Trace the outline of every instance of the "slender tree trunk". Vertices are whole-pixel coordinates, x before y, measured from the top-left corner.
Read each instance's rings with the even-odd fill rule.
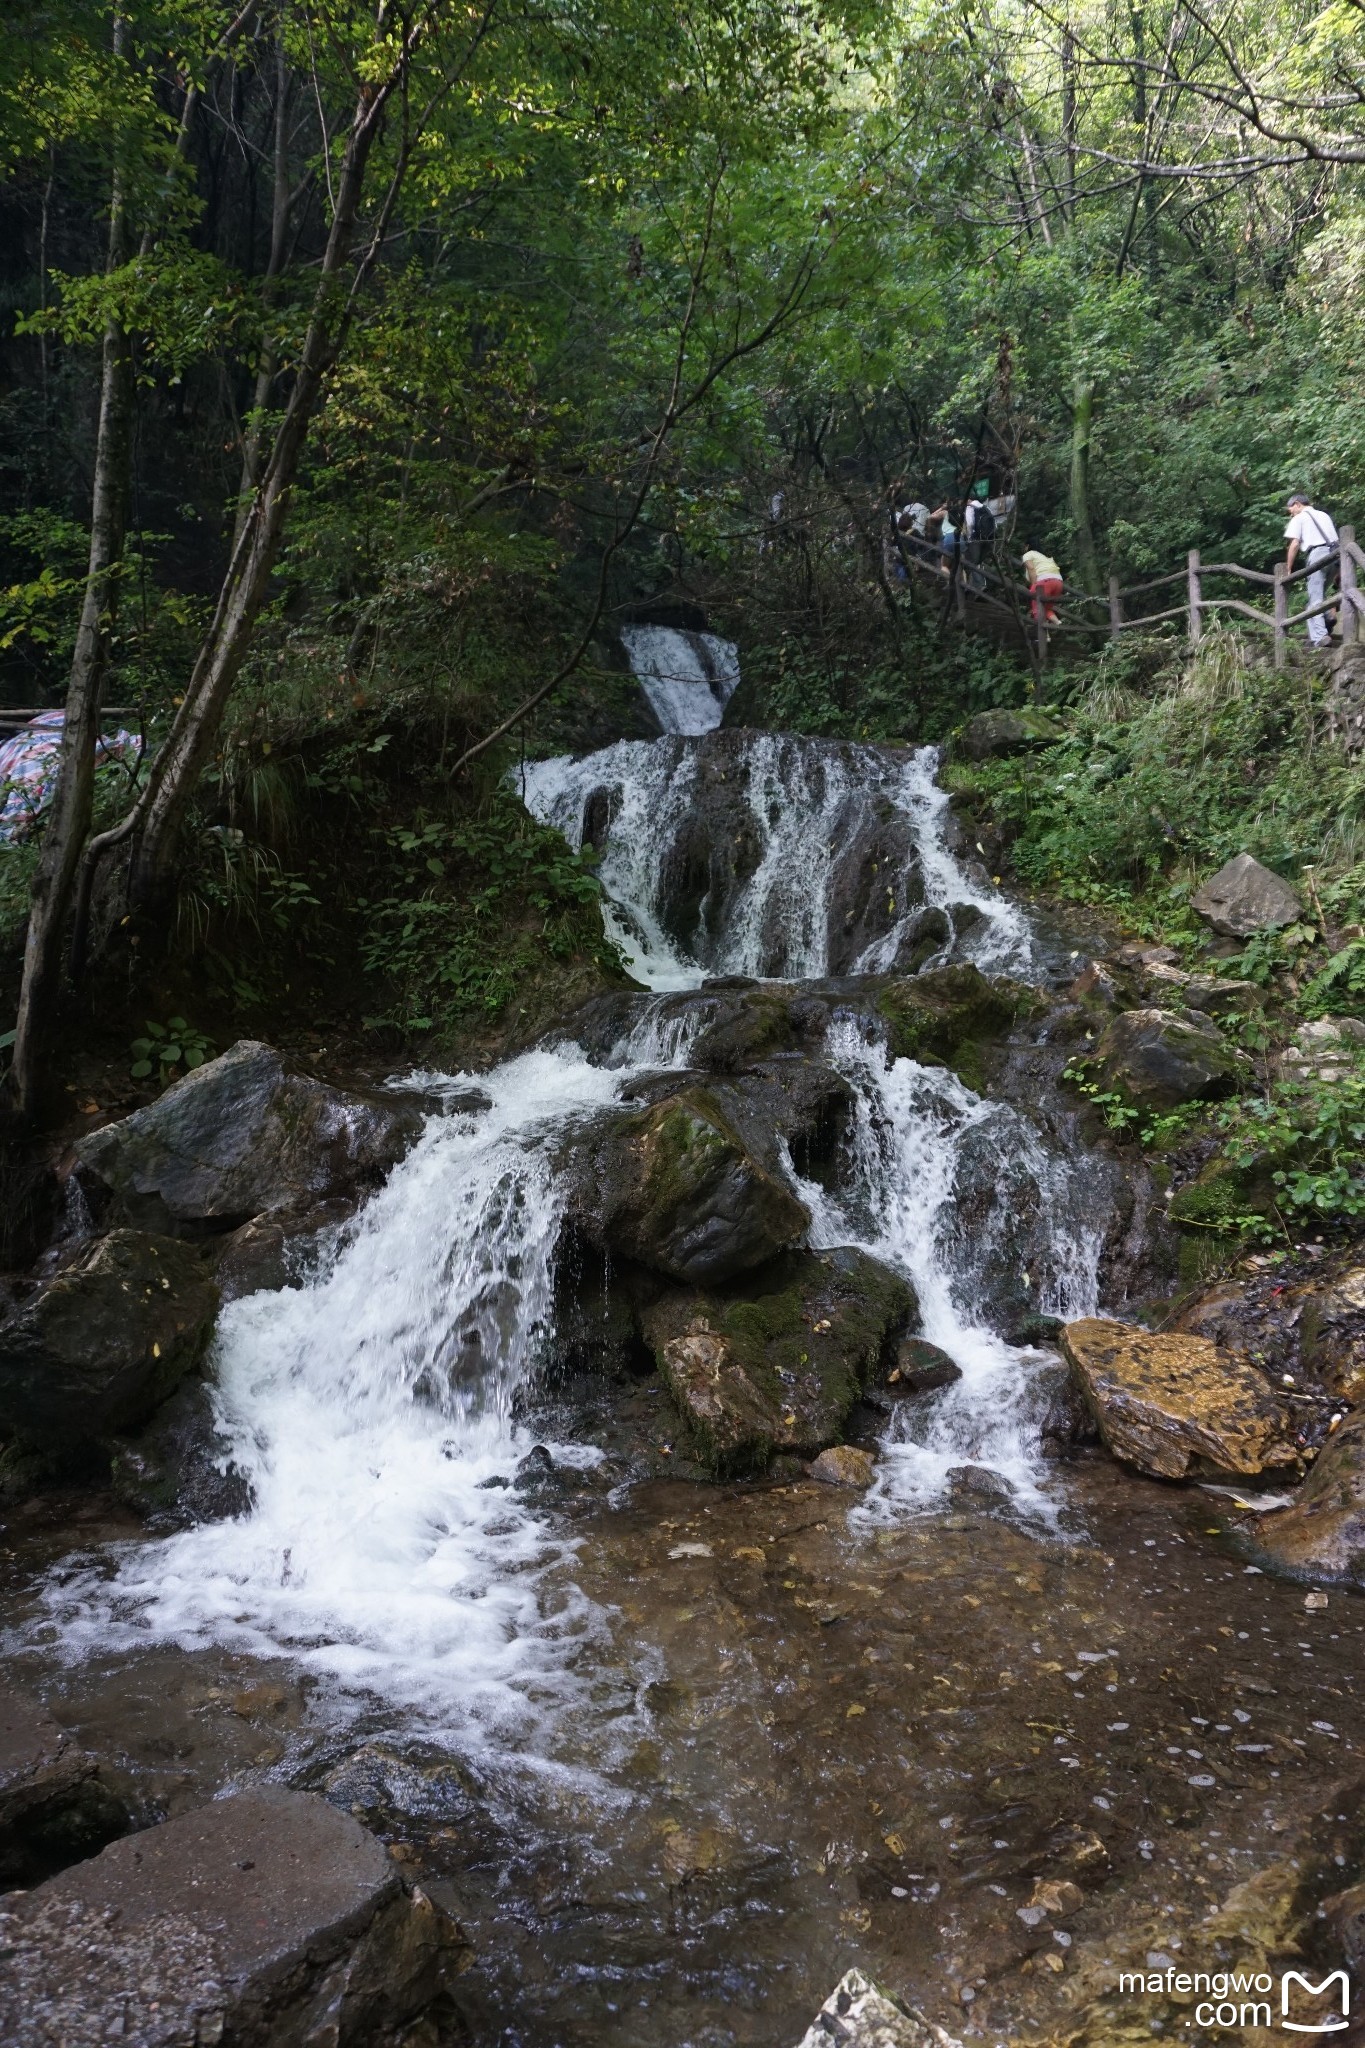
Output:
[[[1147,157],[1152,142],[1148,131],[1148,108],[1146,58],[1146,15],[1142,0],[1134,0],[1130,7],[1134,62],[1133,85],[1133,122],[1140,138],[1140,146],[1143,158]],[[1138,181],[1137,204],[1143,224],[1143,251],[1149,283],[1156,288],[1159,270],[1156,185],[1152,179],[1140,173]]]
[[[314,413],[349,327],[358,281],[350,262],[368,161],[378,134],[383,107],[398,78],[395,72],[382,88],[368,83],[361,88],[336,189],[333,220],[315,291],[308,327],[289,400],[243,518],[216,609],[174,724],[154,766],[138,811],[129,824],[136,838],[130,870],[130,901],[139,912],[155,911],[172,888],[178,835],[201,774],[213,748],[226,705],[266,597],[282,537],[291,493]],[[366,260],[376,250],[385,225],[382,218],[370,239]],[[401,170],[390,184],[390,202],[395,195]]]
[[[1093,378],[1078,372],[1073,379],[1073,399],[1070,483],[1070,507],[1079,568],[1086,587],[1092,595],[1098,590],[1100,578],[1089,501],[1090,455],[1095,387]]]
[[[44,822],[41,854],[32,892],[9,1091],[20,1118],[31,1122],[37,1111],[40,1078],[59,990],[63,935],[80,859],[90,827],[101,702],[116,611],[129,493],[134,385],[129,338],[112,317],[104,331],[87,577],[67,691],[61,753],[53,801]],[[127,260],[126,176],[121,144],[114,145],[107,266],[111,273]],[[114,56],[122,58],[126,41],[126,19],[116,14],[113,31]]]
[[[1074,225],[1077,195],[1077,153],[1076,48],[1073,32],[1068,24],[1063,33],[1061,60],[1062,68],[1062,129],[1065,159],[1064,211],[1068,224]]]
[[[260,295],[268,322],[276,293],[276,283],[284,266],[290,214],[289,155],[289,121],[290,81],[285,48],[282,9],[277,27],[273,146],[273,169],[270,249]],[[234,541],[239,539],[249,513],[251,494],[260,480],[265,452],[265,426],[270,397],[280,367],[278,339],[268,331],[263,337],[250,410],[247,417],[243,446],[243,465]]]

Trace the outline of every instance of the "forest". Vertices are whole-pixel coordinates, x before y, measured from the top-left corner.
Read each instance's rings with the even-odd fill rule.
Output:
[[[308,1893],[289,1982],[227,1958],[256,1877],[155,1981],[185,2040],[427,2048],[796,2048],[948,2048],[1276,2039],[1297,1957],[1318,2030],[1365,1991],[1365,1850],[1347,1732],[1365,1570],[1365,657],[1365,416],[1365,8],[1346,0],[8,0],[0,72],[0,1618],[47,1765],[10,1811],[0,1739],[0,1908],[29,1916],[0,1963],[0,2033],[21,2043],[114,2038],[110,1987],[153,1965],[120,1933],[107,1966],[64,1961],[131,1843],[230,1807],[222,1842],[168,1847],[149,1928],[204,1856],[258,1877],[268,1918],[290,1829],[364,1897],[365,1927]],[[1166,1982],[1180,1947],[1198,1969],[1248,1971],[1249,2007]],[[1124,2004],[1114,1960],[1157,1956],[1166,1979]]]

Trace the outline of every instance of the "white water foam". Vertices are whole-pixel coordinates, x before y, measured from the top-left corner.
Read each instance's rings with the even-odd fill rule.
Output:
[[[253,1512],[124,1551],[112,1582],[92,1574],[50,1589],[47,1615],[69,1654],[159,1642],[287,1656],[345,1690],[372,1691],[415,1710],[470,1748],[484,1740],[547,1752],[556,1713],[580,1692],[576,1653],[601,1622],[565,1572],[572,1548],[504,1482],[532,1442],[511,1420],[511,1404],[547,1324],[563,1189],[554,1158],[577,1123],[615,1100],[623,1077],[559,1050],[528,1053],[477,1082],[492,1101],[487,1111],[433,1118],[416,1147],[361,1215],[330,1267],[305,1288],[256,1294],[229,1305],[220,1321],[215,1356],[221,1424],[254,1491]]]
[[[559,830],[576,851],[582,846],[590,804],[605,812],[609,827],[599,849],[606,929],[622,950],[633,977],[660,992],[698,986],[708,974],[796,980],[830,973],[830,908],[837,860],[877,802],[885,803],[908,822],[910,847],[903,871],[885,877],[889,896],[907,906],[890,930],[852,964],[854,973],[887,972],[925,905],[949,915],[965,906],[980,915],[972,928],[944,949],[991,972],[1031,973],[1032,941],[1023,911],[960,863],[947,844],[948,796],[937,786],[938,750],[926,747],[905,758],[871,746],[836,746],[788,735],[750,732],[733,735],[738,786],[759,859],[738,886],[722,930],[701,927],[686,946],[666,930],[672,854],[696,800],[698,752],[684,741],[624,742],[577,760],[560,756],[519,770],[525,801],[536,817]]]
[[[798,1185],[813,1214],[812,1242],[825,1246],[857,1244],[908,1276],[919,1298],[921,1335],[947,1352],[961,1369],[962,1379],[935,1395],[922,1416],[906,1405],[885,1442],[873,1506],[923,1508],[942,1500],[953,1470],[968,1464],[989,1469],[1005,1480],[1019,1509],[1053,1523],[1057,1508],[1040,1480],[1036,1372],[1053,1354],[1008,1343],[975,1315],[987,1269],[1019,1199],[1026,1194],[1041,1207],[1048,1256],[1029,1280],[1040,1312],[1066,1319],[1095,1313],[1100,1234],[1083,1223],[1065,1165],[1046,1154],[1032,1126],[1008,1106],[979,1098],[950,1072],[892,1057],[849,1019],[832,1028],[827,1057],[855,1086],[857,1105],[850,1190],[834,1196],[812,1182]],[[958,1219],[965,1146],[984,1137],[999,1157],[999,1173],[988,1216],[965,1229]]]
[[[734,644],[709,633],[647,625],[622,627],[621,638],[632,667],[665,734],[699,735],[717,728],[740,679],[738,651]]]

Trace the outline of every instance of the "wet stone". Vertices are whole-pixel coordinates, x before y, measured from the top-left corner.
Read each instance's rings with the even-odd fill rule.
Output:
[[[1239,1070],[1235,1049],[1209,1019],[1192,1013],[1181,1014],[1155,1007],[1123,1012],[1107,1027],[1095,1050],[1107,1080],[1139,1108],[1166,1110],[1194,1100],[1211,1099],[1227,1093],[1234,1084]]]
[[[125,1809],[97,1778],[95,1761],[62,1730],[39,1701],[0,1682],[0,1891],[11,1885],[32,1883],[79,1857],[88,1855],[129,1826]]]
[[[20,1898],[0,1902],[0,1942],[6,1961],[0,1980],[0,2037],[17,2048],[130,2040],[145,2048],[170,2048],[224,2041],[236,2048],[291,2048],[310,2041],[369,2042],[422,2012],[463,1953],[461,1934],[420,1891],[407,1891],[381,1844],[321,1798],[260,1786],[120,1841]]]
[[[1174,1333],[1155,1335],[1116,1321],[1093,1317],[1066,1325],[1061,1340],[1106,1444],[1113,1454],[1153,1477],[1184,1478],[1197,1459],[1222,1471],[1247,1475],[1297,1462],[1292,1423],[1268,1382],[1243,1354],[1223,1349],[1207,1339]]]
[[[888,1376],[887,1385],[897,1391],[914,1394],[940,1390],[962,1379],[962,1370],[946,1351],[922,1338],[905,1338],[898,1347],[895,1368]]]
[[[1280,1570],[1305,1580],[1365,1588],[1365,1415],[1356,1414],[1328,1440],[1294,1502],[1251,1519],[1243,1526],[1243,1537],[1252,1555]]]
[[[1260,930],[1280,928],[1295,922],[1303,913],[1299,899],[1292,886],[1245,851],[1230,860],[1192,895],[1191,906],[1220,935],[1245,938]]]
[[[903,2005],[858,1968],[847,1971],[796,2048],[962,2048],[960,2043],[938,2026]]]
[[[810,1477],[826,1485],[853,1490],[865,1490],[873,1484],[875,1477],[875,1461],[869,1452],[850,1445],[835,1445],[821,1452],[810,1465]]]

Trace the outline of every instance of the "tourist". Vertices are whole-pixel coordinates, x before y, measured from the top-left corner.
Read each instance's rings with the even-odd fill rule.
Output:
[[[1306,492],[1293,492],[1286,501],[1290,519],[1284,532],[1288,544],[1286,570],[1291,574],[1301,551],[1308,563],[1307,592],[1309,610],[1325,602],[1328,564],[1336,557],[1339,547],[1338,529],[1330,515],[1314,507]],[[1330,638],[1330,614],[1322,612],[1306,621],[1309,638],[1314,646],[1326,646]]]
[[[1063,579],[1061,570],[1054,560],[1044,553],[1035,549],[1023,552],[1022,560],[1032,604],[1032,613],[1035,621],[1044,616],[1048,625],[1059,623],[1053,606],[1063,593]]]
[[[961,515],[960,508],[954,508],[947,501],[937,509],[929,516],[939,523],[939,538],[940,566],[943,573],[951,575],[955,569],[960,540],[959,522]]]
[[[996,537],[996,520],[989,502],[989,482],[984,481],[975,487],[973,496],[967,504],[964,516],[964,535],[963,558],[967,568],[967,579],[971,588],[978,593],[985,591],[987,581],[979,568],[983,549],[992,545]]]

